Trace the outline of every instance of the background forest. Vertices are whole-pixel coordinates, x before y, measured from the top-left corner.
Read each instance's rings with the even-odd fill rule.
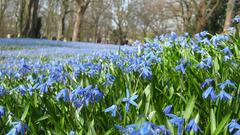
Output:
[[[132,42],[136,40],[144,39],[144,37],[152,37],[173,31],[179,34],[182,34],[187,31],[192,35],[201,31],[206,30],[213,34],[217,33],[221,33],[231,25],[231,18],[240,13],[240,0],[151,0],[151,2],[148,0],[0,0],[0,37],[6,37],[7,35],[13,37],[20,37],[43,38],[63,40],[73,41],[102,42],[106,43],[125,44],[127,41]]]

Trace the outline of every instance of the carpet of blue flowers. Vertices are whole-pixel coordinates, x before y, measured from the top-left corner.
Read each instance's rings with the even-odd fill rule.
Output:
[[[234,22],[236,27],[229,30],[228,34],[212,35],[205,31],[197,34],[192,39],[187,33],[183,36],[179,36],[174,33],[162,35],[153,39],[149,39],[143,44],[139,42],[135,43],[134,47],[117,51],[112,53],[103,53],[99,55],[82,57],[74,56],[56,60],[51,59],[8,59],[0,65],[0,134],[15,135],[19,134],[24,135],[28,134],[35,135],[43,134],[64,135],[80,135],[84,134],[95,135],[125,134],[128,135],[154,135],[209,134],[217,135],[220,134],[240,134],[240,43],[239,31],[237,26],[240,21],[240,17],[235,17]]]

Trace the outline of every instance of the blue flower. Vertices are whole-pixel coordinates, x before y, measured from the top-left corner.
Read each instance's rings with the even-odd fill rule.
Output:
[[[219,85],[222,90],[226,88],[224,87],[230,87],[231,86],[235,88],[236,88],[235,84],[233,84],[235,83],[229,80],[224,81],[226,82],[220,83],[219,84]]]
[[[70,99],[73,103],[76,108],[79,108],[85,105],[86,106],[88,106],[89,103],[93,103],[97,102],[104,97],[103,93],[97,88],[95,88],[91,85],[85,88],[81,88],[83,87],[78,86],[76,90],[72,91],[70,94]]]
[[[209,57],[202,60],[202,62],[204,62],[206,67],[210,68],[213,64],[212,61],[212,57]]]
[[[3,86],[0,86],[0,97],[5,95],[7,92]]]
[[[196,122],[192,119],[193,120],[189,120],[191,121],[187,124],[186,129],[186,131],[189,132],[192,130],[195,132],[193,133],[198,133],[196,132],[201,131],[200,127],[198,126]]]
[[[111,112],[112,117],[115,117],[116,115],[117,109],[117,105],[113,105],[108,108],[106,109],[105,110],[104,112],[106,113],[107,112]]]
[[[69,135],[76,135],[76,133],[74,131],[70,131]]]
[[[232,22],[236,23],[240,23],[240,16],[238,15],[234,17],[232,21]]]
[[[216,35],[211,38],[211,39],[213,43],[213,44],[216,48],[218,46],[220,42],[225,41],[226,41],[230,38],[226,35]]]
[[[32,86],[31,84],[28,84],[28,90],[30,95],[32,96],[33,93],[36,88],[37,90],[37,88],[39,84],[37,82],[36,84]]]
[[[180,72],[181,71],[184,75],[186,73],[185,70],[184,64],[180,63],[182,64],[177,65],[175,69],[176,69],[176,71]]]
[[[232,95],[227,93],[223,90],[221,90],[218,96],[221,100],[223,100],[227,101],[232,99]]]
[[[209,96],[213,102],[217,97],[215,94],[214,89],[211,85],[210,87],[203,92],[202,97],[205,99],[207,99]]]
[[[144,79],[149,78],[153,77],[152,76],[152,72],[150,67],[149,66],[145,66],[140,69],[141,73],[141,75]]]
[[[229,47],[228,46],[226,47],[222,50],[221,51],[226,55],[232,56],[232,53]]]
[[[128,113],[129,107],[130,103],[131,104],[137,107],[138,106],[136,102],[133,101],[138,98],[138,95],[133,95],[131,98],[130,95],[128,88],[126,91],[126,97],[122,99],[122,102],[126,102],[126,110]]]
[[[140,127],[139,132],[140,135],[146,135],[153,134],[154,130],[153,132],[152,125],[152,123],[148,122],[144,122]]]
[[[115,124],[115,126],[114,124],[115,128],[119,130],[123,133],[131,134],[132,133],[136,131],[135,128],[138,126],[135,124],[127,125],[125,128],[119,125]]]
[[[154,128],[157,135],[159,134],[160,135],[170,135],[173,133],[164,126],[157,126],[155,127]]]
[[[14,122],[12,123],[13,127],[6,135],[18,135],[20,132],[21,135],[25,135],[26,129],[27,129],[27,125],[26,125],[21,122]]]
[[[170,114],[171,114],[172,108],[173,106],[172,105],[168,105],[166,108],[165,107],[163,111],[165,115]]]
[[[56,98],[57,101],[60,101],[60,99],[63,99],[64,102],[66,102],[70,100],[69,93],[70,92],[66,89],[61,90],[57,95]]]
[[[236,119],[232,119],[231,121],[227,126],[229,130],[230,134],[231,133],[235,130],[238,129],[236,130],[240,130],[240,125],[238,124]]]
[[[106,80],[105,85],[108,86],[113,84],[115,80],[115,76],[114,76],[109,73],[108,72],[105,76]]]
[[[207,36],[208,32],[206,31],[202,31],[202,32],[195,34],[195,38],[200,42],[201,40]]]
[[[2,106],[0,106],[0,120],[2,117],[3,116],[5,115],[5,108]]]
[[[201,84],[201,88],[205,88],[204,87],[211,84],[214,80],[209,78],[207,79]]]
[[[48,91],[48,88],[54,83],[52,81],[48,81],[44,83],[38,86],[38,87],[40,90],[40,92],[45,93],[49,92]]]
[[[182,133],[184,121],[184,119],[180,117],[174,116],[173,116],[171,120],[170,118],[170,123],[171,123],[178,128],[178,135],[181,135]]]
[[[20,85],[16,88],[14,89],[19,92],[20,92],[23,97],[27,91],[27,89],[24,85]]]

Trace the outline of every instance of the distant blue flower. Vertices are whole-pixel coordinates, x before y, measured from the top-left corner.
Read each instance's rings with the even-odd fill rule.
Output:
[[[222,50],[221,51],[226,55],[232,56],[232,53],[228,45],[227,47],[226,47]]]
[[[135,129],[138,125],[135,124],[127,125],[125,128],[119,125],[115,124],[115,126],[114,124],[115,128],[119,130],[123,133],[131,134],[132,133],[136,130]]]
[[[146,121],[144,123],[140,124],[131,124],[126,126],[125,128],[119,125],[115,125],[115,128],[122,132],[122,134],[131,135],[168,135],[172,134],[170,130],[169,130],[164,126],[158,126],[150,122]]]
[[[238,15],[234,17],[232,21],[232,22],[236,23],[240,23],[240,16]]]
[[[201,84],[201,88],[205,88],[204,87],[211,84],[214,80],[209,78],[207,79]]]
[[[16,91],[21,93],[22,96],[24,96],[27,91],[27,89],[24,85],[20,85],[16,88],[15,89]]]
[[[117,110],[117,106],[115,105],[110,106],[109,108],[105,109],[104,113],[105,112],[111,112],[112,117],[115,117],[116,115]]]
[[[234,83],[235,82],[233,82],[229,80],[224,81],[226,82],[219,83],[219,85],[222,90],[226,88],[224,87],[232,87],[236,88],[236,87]]]
[[[7,92],[3,86],[0,86],[0,97],[5,95]]]
[[[238,130],[232,135],[240,135],[240,130]]]
[[[76,135],[76,133],[74,131],[70,131],[69,135]]]
[[[69,93],[70,92],[66,89],[61,90],[57,95],[56,98],[57,101],[60,101],[60,99],[63,99],[64,102],[66,102],[70,100]]]
[[[230,38],[226,35],[216,35],[211,38],[211,39],[213,43],[213,44],[216,48],[218,46],[220,42],[226,41]]]
[[[45,93],[49,92],[48,91],[48,89],[51,85],[52,87],[53,82],[52,81],[48,81],[44,83],[39,85],[38,87],[40,90],[40,92]]]
[[[12,123],[13,127],[6,135],[18,135],[20,132],[21,135],[25,135],[25,133],[27,129],[27,125],[26,125],[21,122],[14,122]]]
[[[236,130],[240,130],[240,125],[238,124],[236,119],[232,119],[231,122],[227,125],[227,129],[228,128],[230,133],[231,133],[235,130],[238,129]]]
[[[189,132],[192,130],[195,132],[193,133],[198,133],[196,132],[201,131],[200,127],[198,126],[196,122],[192,119],[191,119],[189,123],[188,123],[186,127],[186,131]]]
[[[148,122],[144,122],[140,127],[139,132],[140,135],[144,135],[153,134],[154,130],[153,132],[152,126],[152,123]],[[136,131],[136,133],[137,133],[137,132]]]
[[[203,50],[199,50],[196,52],[202,55],[206,54],[207,53]]]
[[[29,92],[29,93],[32,97],[32,93],[33,95],[35,88],[36,90],[39,84],[37,82],[36,84],[32,86],[31,84],[28,84],[28,88],[27,88]]]
[[[184,119],[180,117],[174,116],[174,118],[173,116],[171,120],[170,118],[170,123],[171,123],[178,128],[178,135],[181,135],[182,133],[184,121]]]
[[[2,106],[0,106],[0,120],[2,117],[3,116],[5,115],[5,108]]]
[[[212,61],[212,57],[209,57],[202,60],[204,63],[205,63],[207,67],[211,67],[213,65]]]
[[[212,101],[214,101],[217,97],[214,91],[214,88],[211,86],[203,92],[202,97],[205,99],[207,99],[209,96]]]
[[[165,107],[163,111],[165,115],[167,114],[171,114],[172,108],[173,106],[172,105],[168,105],[166,108]]]
[[[141,75],[144,79],[149,78],[153,77],[152,76],[152,72],[150,67],[149,66],[145,66],[140,69],[141,73]]]
[[[195,34],[195,38],[200,41],[201,40],[207,36],[208,32],[206,31],[202,31],[202,32]]]
[[[87,86],[89,87],[83,88],[79,86],[78,86],[76,90],[72,91],[70,94],[70,99],[72,103],[73,101],[74,106],[77,108],[83,107],[84,106],[88,106],[89,103],[93,103],[97,102],[104,97],[103,93],[97,88],[95,88],[91,85]]]
[[[218,96],[221,100],[223,100],[227,101],[232,99],[232,95],[227,93],[223,90],[221,90]]]
[[[175,69],[176,69],[176,71],[180,72],[181,71],[184,75],[186,73],[185,70],[184,64],[181,63],[180,65],[177,65]]]
[[[122,99],[122,102],[126,102],[126,110],[128,113],[129,107],[130,103],[131,104],[137,107],[138,106],[136,102],[134,100],[138,98],[138,95],[133,95],[131,98],[130,95],[128,88],[126,91],[126,97]]]
[[[106,80],[105,85],[108,86],[113,84],[116,78],[114,77],[116,76],[114,76],[109,73],[108,72],[105,76]]]
[[[173,133],[164,126],[156,126],[155,128],[154,126],[155,132],[157,135],[159,134],[160,135],[170,135]]]

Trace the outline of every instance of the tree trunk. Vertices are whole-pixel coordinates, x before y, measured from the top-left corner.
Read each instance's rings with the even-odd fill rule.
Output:
[[[203,30],[207,23],[206,14],[206,5],[205,0],[201,0],[198,13],[196,20],[196,24],[195,33],[199,33],[199,32],[203,31]]]
[[[77,41],[80,40],[80,29],[82,21],[82,17],[84,16],[80,13],[79,14],[79,10],[76,16],[76,21],[74,25],[73,35],[72,39],[73,41]]]
[[[26,21],[25,28],[24,26],[23,36],[25,37],[38,38],[40,34],[41,23],[41,19],[39,18],[38,17],[38,12],[39,0],[30,0],[28,6],[28,15]]]
[[[65,25],[65,21],[67,12],[68,9],[66,8],[68,8],[67,1],[68,0],[63,0],[61,6],[61,11],[59,19],[58,32],[58,38],[56,39],[61,40],[63,38],[64,38]]]
[[[234,8],[235,0],[228,0],[227,8],[226,12],[226,16],[224,26],[223,32],[224,30],[224,32],[227,31],[227,30],[231,25],[232,16]]]
[[[84,15],[87,8],[90,3],[90,0],[76,0],[77,4],[77,11],[76,18],[74,26],[73,34],[72,39],[72,41],[79,41],[80,39],[80,35],[81,31],[80,30],[83,18]]]
[[[19,34],[20,38],[23,34],[23,32],[24,18],[25,9],[26,1],[25,0],[21,0],[20,6],[19,17],[19,30],[20,36]]]

